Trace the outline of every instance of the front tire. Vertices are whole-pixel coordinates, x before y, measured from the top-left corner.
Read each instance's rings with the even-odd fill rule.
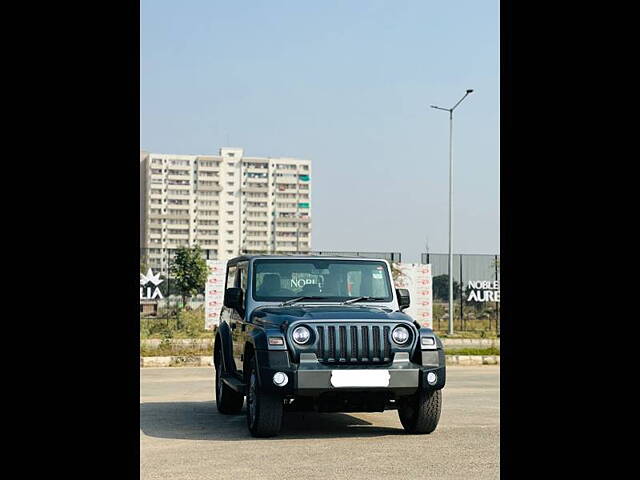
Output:
[[[428,434],[434,431],[438,424],[441,411],[442,401],[441,390],[424,391],[420,390],[415,394],[401,399],[398,406],[398,412],[402,425],[407,433],[420,434]]]
[[[280,432],[283,415],[283,397],[274,393],[266,393],[261,391],[258,384],[257,371],[257,364],[254,356],[249,374],[249,381],[247,397],[247,422],[249,430],[252,436],[257,437],[271,437],[275,436]]]
[[[223,368],[220,350],[217,350],[214,355],[215,375],[216,389],[215,393],[216,397],[216,405],[219,412],[223,414],[237,414],[241,411],[244,401],[244,395],[233,390],[222,381]]]

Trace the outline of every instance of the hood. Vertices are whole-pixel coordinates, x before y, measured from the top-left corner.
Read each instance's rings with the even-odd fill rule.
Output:
[[[373,321],[377,320],[386,321],[408,321],[413,323],[413,319],[409,316],[401,312],[363,305],[324,305],[320,306],[298,305],[288,306],[282,307],[269,305],[258,307],[251,313],[251,321],[255,323],[268,323],[274,325],[289,324],[295,321],[302,320],[309,320],[328,321],[343,320],[347,321],[354,320],[360,320]]]

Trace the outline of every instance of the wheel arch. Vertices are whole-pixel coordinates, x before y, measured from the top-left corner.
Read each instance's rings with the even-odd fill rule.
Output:
[[[220,351],[223,369],[224,373],[232,373],[235,369],[235,363],[232,357],[232,347],[230,331],[228,325],[224,322],[220,324],[214,343],[214,359],[217,351]]]
[[[245,343],[243,357],[243,377],[246,383],[248,382],[249,372],[255,357],[256,353],[255,345],[251,341],[247,340]]]

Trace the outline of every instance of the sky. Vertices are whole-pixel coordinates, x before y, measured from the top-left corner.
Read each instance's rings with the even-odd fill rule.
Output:
[[[224,1],[202,0],[141,0],[140,105],[140,149],[152,152],[180,154],[217,154],[220,147],[242,147],[248,156],[303,158],[312,160],[312,250],[401,252],[403,261],[418,262],[421,252],[448,253],[449,118],[447,112],[429,108],[433,104],[451,108],[470,87],[475,91],[455,110],[453,136],[454,182],[454,253],[499,253],[499,1],[363,0],[264,0]]]

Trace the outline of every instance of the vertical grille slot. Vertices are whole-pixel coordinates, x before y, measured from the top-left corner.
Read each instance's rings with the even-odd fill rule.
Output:
[[[353,362],[357,362],[358,360],[358,342],[357,327],[353,326],[350,327],[351,337],[351,342],[350,361]]]
[[[340,348],[337,357],[340,362],[344,362],[348,361],[349,357],[349,352],[347,352],[347,341],[346,326],[340,326],[339,328],[340,340],[339,344]]]
[[[327,358],[327,361],[332,362],[334,362],[336,358],[335,349],[335,327],[331,326],[328,327],[329,337],[329,342],[328,340],[329,348],[329,358]]]
[[[324,327],[320,326],[317,327],[318,339],[318,344],[317,348],[316,353],[317,358],[320,360],[324,359]]]
[[[372,326],[373,342],[373,357],[371,361],[376,362],[380,361],[380,327],[376,326]]]
[[[384,361],[386,362],[390,361],[391,353],[391,347],[389,338],[390,328],[391,327],[385,326],[383,329],[384,354]]]
[[[368,327],[364,325],[361,329],[362,347],[362,356],[361,361],[365,362],[369,361],[369,344]]]

